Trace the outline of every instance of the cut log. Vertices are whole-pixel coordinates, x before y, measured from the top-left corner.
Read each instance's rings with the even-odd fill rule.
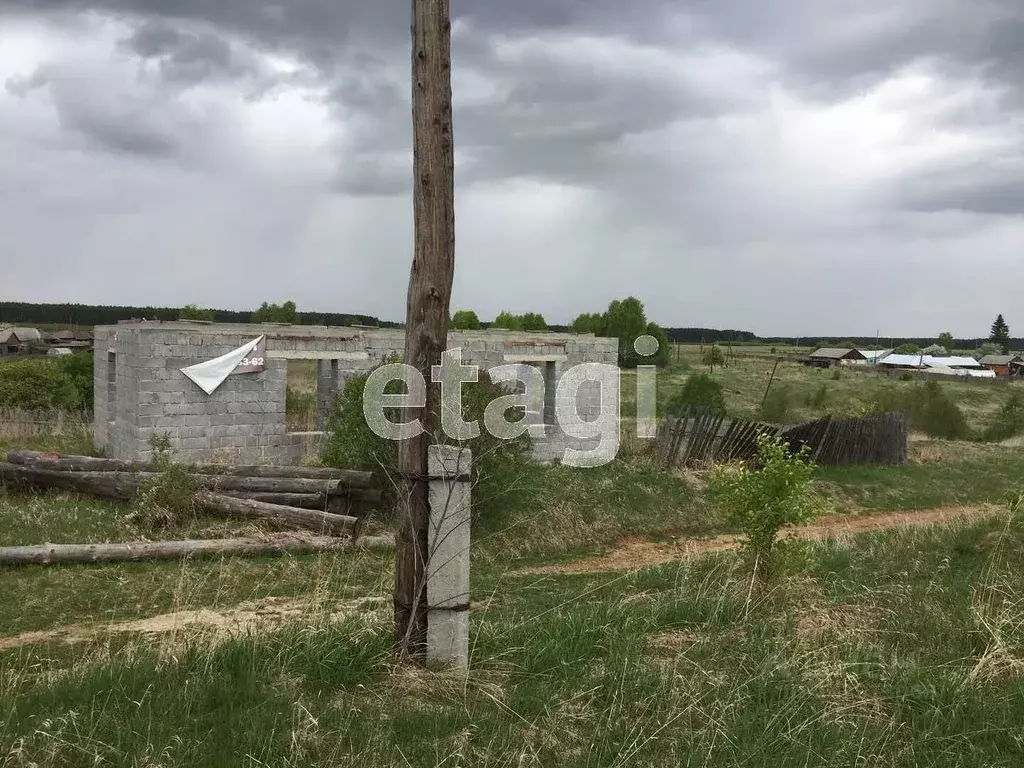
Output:
[[[250,499],[236,498],[208,492],[201,492],[195,495],[196,504],[207,514],[220,517],[267,520],[282,525],[307,529],[319,533],[331,534],[339,536],[353,533],[359,521],[354,517],[257,501]]]
[[[82,471],[67,472],[24,465],[0,464],[0,480],[13,485],[61,488],[113,499],[131,499],[145,483],[156,479],[159,475],[153,472]],[[198,486],[207,490],[255,493],[283,493],[326,494],[338,488],[338,481],[300,478],[254,477],[198,474],[193,476]],[[380,492],[367,489],[353,489],[353,491],[369,498],[380,496]]]
[[[358,488],[374,488],[376,484],[372,473],[359,471],[319,467],[269,466],[242,466],[193,464],[188,466],[189,471],[195,474],[261,478],[288,478],[338,481],[342,485]],[[7,455],[8,463],[43,469],[72,472],[93,471],[136,472],[157,472],[160,468],[152,463],[62,454],[55,455],[25,450],[10,450]]]
[[[33,546],[0,547],[0,565],[12,566],[58,564],[80,564],[187,558],[209,556],[260,556],[328,551],[391,550],[395,546],[391,537],[364,537],[357,540],[334,537],[306,537],[287,534],[278,534],[264,538],[244,538],[172,541],[145,541],[99,544],[49,544]]]
[[[369,514],[378,504],[374,501],[367,501],[363,494],[374,494],[378,501],[380,497],[380,491],[374,492],[364,489],[357,489],[362,493],[352,496],[347,495],[344,488],[339,491],[327,494],[305,493],[275,493],[232,491],[218,491],[220,495],[237,498],[249,498],[257,501],[299,508],[324,511],[361,518]]]
[[[7,485],[18,488],[54,488],[84,493],[102,498],[118,500],[128,500],[136,496],[145,480],[145,476],[137,473],[99,472],[61,472],[11,464],[0,464],[0,484]]]
[[[190,471],[200,474],[258,478],[286,478],[324,480],[333,480],[337,484],[355,488],[373,488],[377,485],[371,472],[317,467],[204,465],[189,465]]]
[[[328,506],[328,495],[315,493],[249,493],[238,491],[222,491],[220,495],[237,498],[248,498],[267,503],[295,507],[303,509],[322,510],[326,511]]]

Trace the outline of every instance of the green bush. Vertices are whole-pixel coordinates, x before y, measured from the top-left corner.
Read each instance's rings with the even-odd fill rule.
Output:
[[[901,411],[906,414],[909,427],[933,437],[949,439],[966,439],[970,437],[970,430],[963,414],[948,393],[938,382],[930,381],[918,386],[888,390],[876,398],[875,407],[876,412]]]
[[[832,371],[831,378],[834,381],[840,381],[842,378],[842,372],[838,367]]]
[[[815,468],[806,445],[798,454],[791,454],[785,440],[762,434],[758,439],[758,468],[751,468],[741,464],[716,467],[711,474],[708,487],[709,497],[724,514],[727,522],[741,529],[746,538],[744,542],[747,553],[755,562],[755,574],[763,581],[769,580],[772,573],[772,553],[780,530],[783,526],[804,524],[815,518],[821,511],[821,502],[811,489]]]
[[[31,357],[0,362],[0,408],[14,408],[32,410],[74,410],[92,407],[91,376],[85,377],[85,364],[77,362],[64,363],[61,357]],[[82,355],[89,358],[87,368],[91,369],[91,356]],[[88,386],[88,395],[81,389]]]
[[[384,489],[385,497],[381,509],[394,509],[396,501],[398,443],[376,435],[366,422],[363,412],[363,397],[366,380],[366,376],[350,378],[335,401],[327,427],[328,437],[321,459],[326,466],[375,472]],[[502,440],[491,435],[484,426],[483,417],[487,404],[508,392],[491,382],[485,371],[481,372],[479,382],[462,384],[463,420],[479,422],[480,433],[478,437],[459,443],[441,435],[440,442],[460,444],[472,450],[473,520],[487,516],[489,509],[515,485],[517,469],[530,446],[529,437],[525,434],[514,440]],[[401,381],[393,381],[386,387],[387,394],[404,392]],[[520,420],[523,416],[510,411],[505,416],[511,423]],[[390,420],[397,421],[401,418],[389,415]]]
[[[790,415],[792,396],[791,387],[787,384],[776,384],[768,393],[760,409],[760,418],[766,421],[777,424],[785,423]]]
[[[916,354],[921,352],[921,347],[917,344],[907,342],[909,343],[904,343],[895,348],[894,353],[897,354]]]
[[[992,422],[984,432],[983,439],[995,442],[1005,440],[1016,436],[1024,432],[1024,395],[1019,391],[1014,391],[1000,409]]]
[[[449,328],[455,330],[479,330],[482,326],[477,314],[472,310],[458,310],[452,316],[449,322]]]
[[[691,407],[707,408],[717,415],[723,415],[727,412],[722,385],[717,380],[707,373],[700,372],[689,376],[682,389],[671,397],[666,407],[666,414],[670,416],[681,416]]]
[[[57,364],[60,374],[73,385],[77,392],[79,403],[75,408],[85,410],[92,410],[94,402],[94,360],[93,355],[85,352],[73,353],[75,354],[57,357]]]
[[[722,365],[725,363],[726,359],[721,347],[716,344],[710,346],[705,349],[702,355],[702,362],[712,368],[716,365]]]
[[[820,409],[825,407],[828,400],[828,388],[825,383],[821,383],[817,388],[808,393],[807,402],[809,407]]]
[[[129,522],[153,529],[160,529],[186,523],[195,518],[197,513],[196,493],[201,489],[186,465],[175,461],[170,435],[166,433],[161,435],[150,435],[149,442],[152,453],[152,463],[156,465],[157,474],[143,485],[126,518]]]

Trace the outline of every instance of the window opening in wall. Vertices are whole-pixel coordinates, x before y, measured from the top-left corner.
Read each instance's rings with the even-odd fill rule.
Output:
[[[316,416],[315,421],[317,430],[322,431],[326,430],[340,384],[340,361],[336,359],[318,361],[318,367],[316,387]]]
[[[548,361],[543,364],[544,390],[543,415],[543,423],[546,425],[553,425],[556,423],[555,414],[555,407],[557,388],[556,367],[556,363],[552,361]]]
[[[107,356],[107,408],[108,422],[113,425],[116,421],[117,405],[116,366],[116,353],[113,351],[108,351]]]
[[[318,360],[288,359],[287,365],[285,421],[287,432],[307,432],[316,430],[317,406],[316,400]]]

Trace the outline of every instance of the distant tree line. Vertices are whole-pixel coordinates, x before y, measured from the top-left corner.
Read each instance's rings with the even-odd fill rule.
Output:
[[[0,302],[0,323],[19,325],[111,325],[123,321],[141,319],[169,321],[187,319],[225,323],[290,322],[294,324],[344,326],[360,325],[385,328],[400,328],[403,324],[367,315],[330,312],[299,311],[292,300],[280,304],[264,302],[257,310],[227,310],[199,307],[193,304],[177,307],[87,305],[70,303],[56,304],[17,302]],[[947,331],[936,337],[861,337],[779,336],[759,337],[748,331],[692,327],[660,329],[669,342],[693,344],[757,344],[870,348],[891,348],[904,345],[926,348],[937,342],[950,351],[981,349],[986,343],[997,345],[1000,350],[1024,350],[1024,338],[1009,336],[1009,327],[1000,314],[994,322],[989,337],[955,338]],[[542,315],[533,312],[517,315],[504,311],[490,323],[482,322],[472,310],[459,310],[453,314],[450,325],[454,329],[469,329],[493,327],[528,331],[535,330],[597,332],[605,313],[582,314],[568,326],[546,323]]]
[[[666,327],[664,330],[669,340],[674,343],[696,344],[703,343],[709,344],[720,343],[758,343],[760,339],[753,333],[748,331],[711,329],[712,328],[680,328]]]
[[[200,308],[193,304],[182,307],[147,307],[73,304],[50,304],[15,302],[0,302],[0,322],[18,325],[45,325],[58,324],[90,326],[115,324],[121,321],[140,319],[169,321],[181,319],[209,320],[224,323],[261,322],[253,318],[264,312],[264,306],[254,310],[228,310]],[[329,312],[296,311],[293,301],[278,305],[264,304],[273,316],[272,307],[286,308],[290,305],[291,312],[284,312],[294,320],[265,320],[269,322],[295,322],[305,325],[362,325],[389,328],[401,327],[400,323],[380,320],[374,316]]]

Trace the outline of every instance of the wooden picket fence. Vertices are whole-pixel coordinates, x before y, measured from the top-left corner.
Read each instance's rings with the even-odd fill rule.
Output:
[[[821,466],[865,465],[904,466],[907,462],[907,446],[908,429],[905,414],[897,412],[890,412],[862,418],[841,418],[827,417],[786,430],[782,435],[789,443],[792,450],[797,450],[804,445],[810,446],[812,459]]]
[[[39,411],[16,409],[0,409],[0,439],[11,441],[48,435],[92,433],[92,413],[87,411],[76,412],[54,411]]]
[[[777,435],[779,428],[768,424],[716,415],[707,409],[692,408],[679,417],[666,419],[659,430],[657,442],[658,459],[667,466],[699,467],[716,462],[741,461],[756,457],[757,437],[762,434]]]
[[[692,408],[679,417],[667,418],[659,429],[656,446],[658,460],[668,467],[681,466],[693,468],[703,467],[717,462],[750,461],[757,456],[757,438],[761,435],[778,436],[786,440],[794,452],[805,445],[810,447],[812,459],[821,466],[862,465],[903,466],[907,460],[907,423],[903,413],[888,413],[862,418],[825,418],[786,429],[764,423],[715,415],[706,409]]]

